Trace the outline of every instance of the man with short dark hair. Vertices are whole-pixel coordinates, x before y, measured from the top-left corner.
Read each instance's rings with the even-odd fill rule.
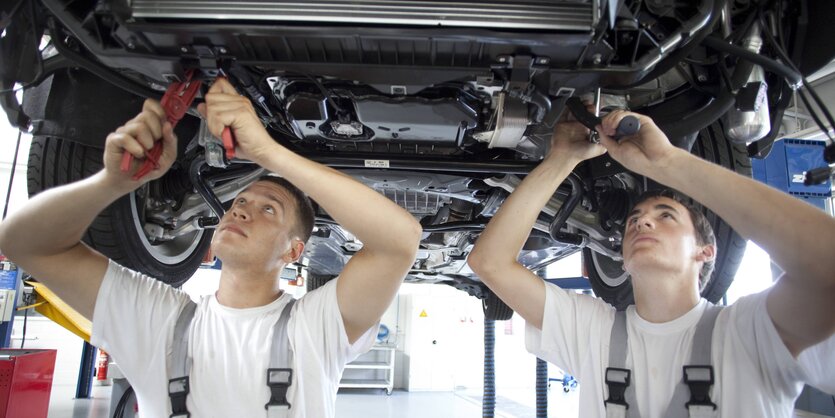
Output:
[[[159,102],[147,100],[141,113],[107,137],[103,170],[89,178],[40,193],[0,225],[0,247],[7,256],[45,284],[80,313],[94,321],[91,342],[111,354],[134,388],[142,416],[168,417],[176,407],[178,416],[215,417],[333,417],[339,378],[346,363],[369,349],[375,340],[378,321],[391,302],[413,262],[422,230],[414,218],[387,198],[339,172],[296,155],[273,140],[258,119],[250,101],[237,94],[226,80],[217,80],[206,95],[206,102],[198,107],[213,134],[219,137],[225,127],[231,127],[237,141],[236,154],[284,177],[257,180],[238,195],[218,225],[212,241],[213,253],[223,261],[219,290],[195,305],[185,293],[118,265],[80,242],[83,233],[101,210],[121,196],[164,174],[176,159],[176,139]],[[300,259],[313,226],[313,212],[305,192],[364,244],[350,260],[338,277],[293,303],[292,297],[279,289],[279,276],[284,266]],[[157,168],[139,181],[131,179],[141,164],[135,162],[129,172],[120,172],[120,162],[126,152],[141,160],[159,139],[165,146]],[[172,364],[180,364],[188,379],[183,384],[182,375]],[[272,360],[277,357],[289,367],[275,367]],[[270,351],[283,342],[284,350]],[[183,357],[171,354],[182,348]]]
[[[527,350],[577,376],[580,383],[580,416],[585,417],[790,417],[803,381],[835,393],[835,257],[831,257],[835,221],[817,208],[674,147],[649,117],[634,114],[642,124],[638,134],[616,141],[609,137],[628,112],[614,111],[602,120],[600,145],[587,141],[588,131],[576,122],[557,124],[549,155],[528,175],[495,215],[469,255],[469,264],[489,288],[527,321]],[[597,298],[565,291],[545,282],[516,261],[517,257],[544,205],[578,163],[605,153],[632,171],[687,194],[717,213],[743,236],[758,243],[786,273],[770,290],[743,298],[728,308],[715,307],[700,297],[700,276],[705,276],[717,254],[707,221],[675,195],[665,192],[644,197],[627,216],[622,245],[623,267],[631,276],[635,304],[622,313]]]
[[[713,229],[705,215],[695,207],[686,197],[675,191],[668,189],[657,189],[644,192],[636,201],[634,205],[636,207],[649,199],[667,198],[671,199],[678,203],[685,208],[693,224],[696,241],[697,245],[709,245],[716,246],[716,239]],[[715,258],[713,259],[704,261],[700,270],[698,280],[700,294],[708,283],[715,266]]]
[[[273,183],[286,190],[290,195],[294,203],[293,207],[296,215],[297,222],[295,222],[294,231],[298,235],[302,242],[307,242],[313,230],[315,221],[315,210],[312,201],[299,189],[287,180],[283,178],[271,175],[265,175],[256,180]]]

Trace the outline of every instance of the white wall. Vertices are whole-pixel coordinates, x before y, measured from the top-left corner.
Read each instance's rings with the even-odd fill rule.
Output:
[[[406,284],[401,288],[400,301],[402,308],[400,323],[406,335],[402,351],[403,359],[401,380],[396,380],[397,386],[412,391],[442,391],[483,388],[483,338],[484,322],[481,301],[461,291],[445,285],[419,284]],[[524,349],[524,320],[515,314],[512,320],[496,322],[495,368],[497,389],[516,389],[533,387],[535,375],[535,358]],[[419,317],[424,310],[428,316]]]

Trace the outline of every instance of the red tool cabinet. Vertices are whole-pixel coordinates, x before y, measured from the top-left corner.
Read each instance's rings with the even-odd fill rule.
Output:
[[[0,349],[0,418],[46,418],[48,409],[56,356],[56,350],[48,349]]]

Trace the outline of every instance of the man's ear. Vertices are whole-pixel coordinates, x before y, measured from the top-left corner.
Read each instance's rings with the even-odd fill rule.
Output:
[[[300,258],[304,251],[305,245],[300,239],[295,238],[292,239],[290,249],[283,255],[282,259],[286,264],[290,264],[296,262]]]
[[[697,261],[706,262],[713,261],[716,256],[716,245],[708,244],[709,245],[700,246],[699,251],[696,257]]]

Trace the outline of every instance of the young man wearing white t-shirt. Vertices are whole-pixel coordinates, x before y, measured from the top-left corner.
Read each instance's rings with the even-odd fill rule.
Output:
[[[238,195],[216,229],[212,243],[213,252],[223,261],[219,291],[198,303],[188,334],[189,392],[185,402],[189,413],[194,417],[268,416],[264,406],[271,400],[271,389],[265,385],[275,325],[292,297],[279,290],[279,274],[284,266],[299,259],[312,229],[313,213],[305,192],[364,244],[346,265],[338,278],[301,298],[291,309],[285,330],[292,350],[292,383],[286,394],[290,417],[333,417],[336,392],[344,365],[374,344],[378,320],[388,307],[413,262],[422,230],[413,217],[388,199],[339,172],[296,155],[274,141],[261,124],[249,100],[239,96],[226,80],[215,81],[199,108],[213,134],[219,137],[224,127],[231,127],[237,141],[237,156],[252,161],[287,180],[258,180]],[[92,343],[110,352],[136,391],[142,417],[168,417],[172,411],[167,368],[176,321],[190,300],[185,293],[118,265],[80,242],[83,233],[101,210],[121,196],[164,174],[176,158],[176,139],[159,102],[147,100],[141,113],[107,137],[104,154],[105,169],[87,179],[40,193],[0,225],[0,247],[7,256],[44,283],[80,313],[93,320]],[[165,146],[158,168],[139,181],[132,180],[144,154],[159,139]],[[137,158],[129,173],[120,172],[120,161],[126,151]]]
[[[611,395],[606,379],[610,355],[615,309],[600,299],[565,291],[545,282],[517,262],[516,258],[543,206],[578,163],[605,153],[629,169],[685,193],[717,213],[742,235],[764,248],[786,273],[770,290],[744,298],[717,314],[709,349],[715,380],[708,395],[717,408],[708,407],[699,411],[726,417],[790,417],[804,381],[831,393],[835,390],[835,259],[832,255],[835,221],[819,210],[792,197],[675,148],[649,117],[616,110],[602,120],[600,145],[587,141],[588,131],[576,122],[563,122],[556,127],[549,155],[527,176],[491,220],[469,257],[469,264],[482,280],[527,322],[526,346],[531,352],[576,376],[580,382],[581,417],[605,417],[624,403],[603,404]],[[692,354],[696,329],[709,303],[700,297],[700,272],[715,259],[716,247],[705,221],[671,194],[650,196],[636,205],[627,217],[622,247],[625,271],[631,274],[635,303],[626,310],[625,369],[630,370],[634,397],[625,415],[657,418],[687,415],[686,398],[678,405],[671,405],[673,395]],[[616,141],[612,138],[621,119],[630,114],[639,118],[642,126],[638,134]]]

